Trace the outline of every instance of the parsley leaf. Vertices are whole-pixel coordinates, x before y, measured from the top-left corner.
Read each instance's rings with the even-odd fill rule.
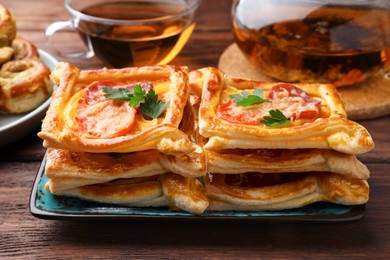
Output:
[[[237,103],[242,101],[243,99],[247,98],[250,94],[247,92],[245,91],[240,94],[231,94],[230,97],[231,97],[233,101]]]
[[[266,102],[270,102],[270,101],[263,98],[263,89],[257,89],[255,90],[254,90],[253,94],[249,94],[248,92],[244,91],[240,94],[234,94],[230,95],[230,96],[234,102],[236,102],[238,106],[242,106],[245,107],[258,103]]]
[[[120,88],[116,89],[109,87],[105,86],[104,85],[102,89],[104,93],[104,96],[109,99],[116,100],[130,100],[131,96],[134,94],[134,90],[132,89]]]
[[[269,127],[281,126],[291,121],[279,110],[277,109],[273,110],[269,110],[270,116],[264,116],[264,120],[262,120],[259,122]]]
[[[140,103],[140,109],[141,113],[149,117],[154,118],[158,118],[161,114],[168,106],[169,102],[165,103],[164,103],[160,100],[158,100],[158,96],[153,89],[150,89],[146,95],[144,103]]]
[[[146,95],[140,84],[137,84],[134,88],[134,92],[132,97],[130,98],[129,105],[132,107],[134,107],[138,105]]]
[[[105,86],[104,85],[102,89],[106,98],[114,100],[122,100],[129,101],[129,106],[134,107],[140,104],[140,110],[142,114],[151,118],[158,118],[168,106],[169,102],[165,103],[159,99],[158,101],[158,96],[152,88],[146,94],[139,83],[133,89],[117,88],[117,89]],[[144,102],[141,101],[144,99]]]

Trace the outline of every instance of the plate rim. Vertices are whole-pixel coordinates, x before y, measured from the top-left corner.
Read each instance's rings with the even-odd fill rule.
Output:
[[[40,181],[45,171],[45,166],[47,154],[46,150],[36,175],[30,196],[29,207],[30,213],[37,218],[51,220],[143,220],[180,221],[195,221],[197,222],[210,221],[259,222],[323,222],[346,222],[357,221],[363,217],[365,210],[365,204],[359,205],[354,205],[350,211],[344,214],[338,215],[326,214],[328,215],[308,215],[278,216],[207,216],[194,214],[189,216],[176,216],[158,215],[126,214],[116,214],[80,213],[61,213],[53,211],[49,211],[38,208],[36,204]]]

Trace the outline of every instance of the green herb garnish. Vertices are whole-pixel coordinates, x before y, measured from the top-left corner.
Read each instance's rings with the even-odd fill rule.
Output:
[[[145,100],[145,102],[140,104],[140,109],[141,113],[152,118],[158,118],[158,117],[167,107],[169,103],[170,102],[164,103],[160,100],[158,100],[158,96],[153,89],[150,89],[147,94]]]
[[[245,107],[258,103],[266,102],[270,102],[270,101],[263,98],[263,89],[257,89],[255,90],[254,90],[253,94],[250,94],[246,91],[244,91],[240,94],[234,94],[230,95],[230,96],[234,102],[236,102],[238,106],[242,106]]]
[[[130,100],[131,97],[134,93],[134,89],[118,88],[119,89],[110,88],[112,87],[103,86],[103,91],[105,94],[104,96],[109,99],[116,100]]]
[[[134,88],[134,92],[132,97],[130,98],[129,105],[132,107],[136,107],[143,99],[146,95],[145,91],[142,89],[141,85],[137,84]]]
[[[270,110],[269,112],[270,116],[264,116],[264,119],[259,122],[269,127],[281,126],[291,121],[279,110],[277,109],[274,110]]]
[[[119,88],[116,89],[105,86],[102,88],[104,95],[107,99],[129,101],[129,106],[134,107],[140,104],[140,109],[141,113],[149,117],[154,118],[158,118],[168,106],[169,102],[165,103],[160,100],[158,100],[158,96],[152,88],[146,94],[139,83],[133,89]]]

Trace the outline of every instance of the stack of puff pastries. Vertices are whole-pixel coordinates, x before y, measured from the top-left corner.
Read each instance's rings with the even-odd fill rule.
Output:
[[[141,207],[154,206],[167,206],[174,210],[182,210],[197,214],[207,211],[241,210],[246,211],[278,210],[296,208],[319,201],[350,205],[363,204],[367,202],[369,194],[368,180],[370,171],[354,155],[373,149],[373,141],[367,131],[360,125],[347,119],[342,103],[334,87],[330,85],[266,83],[237,78],[231,78],[216,68],[204,68],[188,73],[187,67],[169,66],[151,66],[139,68],[111,69],[82,71],[68,63],[59,63],[51,77],[58,87],[39,134],[48,150],[45,172],[49,180],[45,186],[52,194],[76,197],[99,202]],[[105,85],[114,88],[133,86],[143,82],[149,82],[162,101],[170,103],[162,115],[156,119],[147,118],[136,110],[134,124],[129,128],[122,126],[127,117],[126,112],[127,103],[103,99],[96,103],[87,100]],[[232,101],[232,95],[249,94],[261,89],[268,101],[243,108],[236,106]],[[259,122],[263,114],[276,107],[292,119],[287,123],[277,126],[267,126]],[[104,108],[107,102],[112,106],[121,106],[115,115]],[[292,103],[280,102],[285,99]]]
[[[174,210],[182,210],[198,214],[203,213],[208,206],[208,202],[203,186],[196,177],[204,176],[206,172],[205,156],[201,147],[191,142],[188,136],[179,127],[184,129],[193,127],[186,125],[192,121],[182,120],[184,111],[192,109],[186,107],[188,96],[188,71],[187,67],[171,66],[153,66],[138,68],[82,70],[68,63],[59,63],[50,77],[58,86],[42,124],[42,130],[38,134],[44,141],[44,146],[48,148],[45,172],[49,180],[46,184],[46,189],[56,195],[70,196],[92,201],[142,207],[154,207],[167,206]],[[127,101],[106,99],[103,90],[104,86],[114,89],[134,89],[135,85],[146,86],[145,91],[153,89],[159,100],[167,104],[165,111],[157,118],[151,118],[140,113],[139,107],[131,108]]]
[[[231,78],[215,68],[204,68],[190,73],[190,87],[192,91],[192,108],[199,111],[197,141],[204,149],[208,166],[208,174],[204,177],[209,204],[208,210],[213,211],[238,210],[249,211],[276,210],[296,208],[320,201],[349,205],[365,204],[369,196],[369,187],[367,181],[370,172],[354,155],[370,151],[374,146],[373,140],[365,128],[355,122],[348,120],[338,93],[332,85],[271,83],[258,82],[240,78]],[[240,108],[234,100],[235,95],[247,97],[257,91],[263,93],[263,101]],[[264,124],[263,119],[271,116],[269,111],[277,109],[290,120],[286,123],[273,125]]]

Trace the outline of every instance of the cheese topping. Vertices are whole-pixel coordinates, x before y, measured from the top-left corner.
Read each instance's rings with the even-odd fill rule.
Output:
[[[257,103],[246,107],[239,106],[229,98],[228,100],[226,93],[222,96],[223,103],[217,107],[216,112],[219,117],[229,122],[234,123],[253,125],[259,125],[264,116],[268,116],[270,110],[280,110],[285,116],[291,120],[312,120],[318,117],[320,113],[320,109],[321,101],[315,99],[311,97],[303,90],[291,84],[280,84],[273,87],[267,94],[267,98],[270,102]],[[233,92],[228,87],[229,92]]]

